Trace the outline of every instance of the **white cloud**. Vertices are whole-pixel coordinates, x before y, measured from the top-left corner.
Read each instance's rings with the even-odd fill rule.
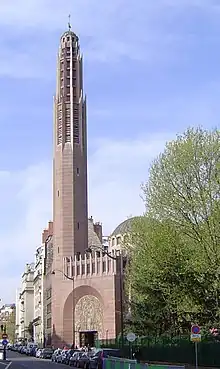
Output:
[[[40,245],[42,232],[51,218],[52,209],[51,202],[52,196],[51,163],[47,162],[35,165],[19,172],[0,172],[0,196],[1,210],[3,215],[0,227],[1,240],[0,245],[0,279],[6,284],[7,288],[1,288],[1,297],[6,302],[12,301],[15,295],[15,289],[19,286],[20,276],[26,263],[33,261],[35,248]],[[95,220],[103,223],[105,235],[110,233],[118,224],[129,216],[144,213],[144,206],[140,196],[140,183],[147,179],[149,162],[162,150],[167,137],[158,136],[134,141],[120,141],[100,140],[91,143],[93,153],[89,157],[89,191],[90,213]]]
[[[179,1],[167,0],[148,1],[144,0],[112,0],[108,2],[97,0],[69,0],[64,4],[58,0],[0,0],[0,21],[2,38],[0,52],[0,75],[9,75],[20,78],[33,77],[47,77],[51,75],[48,71],[56,51],[54,47],[59,34],[66,29],[68,18],[68,13],[72,13],[72,22],[73,28],[85,41],[84,52],[88,60],[93,60],[110,63],[117,62],[126,58],[147,63],[164,62],[175,62],[184,58],[183,54],[178,53],[178,48],[187,41],[192,43],[192,35],[179,31],[173,22],[179,13],[192,9],[198,9],[204,13],[206,17],[212,16],[219,20],[219,6],[212,0],[183,0]],[[19,44],[25,41],[30,44],[25,52],[19,49]],[[15,49],[12,41],[17,38],[17,46]]]
[[[35,249],[41,244],[41,232],[46,226],[51,217],[51,167],[50,163],[40,163],[24,170],[13,172],[0,172],[0,189],[1,217],[0,232],[1,236],[0,249],[1,256],[0,261],[1,298],[3,298],[5,302],[9,302],[15,299],[15,289],[19,286],[20,276],[24,269],[25,263],[33,261]]]
[[[90,214],[98,221],[102,221],[105,235],[111,233],[117,225],[131,215],[137,215],[141,214],[145,211],[143,202],[140,196],[141,194],[140,186],[142,182],[147,180],[149,166],[154,157],[162,150],[167,139],[173,135],[168,135],[151,137],[135,140],[119,141],[101,140],[96,143],[96,149],[90,157],[89,164],[89,183],[90,193],[89,191]]]

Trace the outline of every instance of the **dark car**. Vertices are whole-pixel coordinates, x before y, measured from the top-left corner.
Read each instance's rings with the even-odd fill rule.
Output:
[[[94,353],[92,357],[91,355],[89,366],[90,369],[102,369],[103,367],[103,360],[104,358],[113,357],[121,357],[121,353],[119,349],[108,349],[105,348],[101,349],[97,349]]]
[[[42,350],[40,354],[40,358],[45,359],[51,359],[53,354],[54,350],[50,348],[46,348]]]
[[[87,352],[88,353],[82,353],[84,354],[80,356],[77,361],[76,366],[79,368],[88,369],[89,367],[91,354]]]
[[[84,351],[80,351],[78,352],[74,352],[72,356],[70,357],[69,361],[69,365],[72,366],[77,367],[77,363],[79,359],[84,353]]]
[[[36,347],[32,347],[29,352],[29,356],[36,356],[36,352],[37,348]]]
[[[69,365],[70,358],[71,358],[74,353],[79,351],[80,350],[73,349],[69,349],[66,353],[64,358],[63,359],[63,363]]]

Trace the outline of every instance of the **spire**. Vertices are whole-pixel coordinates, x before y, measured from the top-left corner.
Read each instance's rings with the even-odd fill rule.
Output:
[[[69,30],[70,32],[72,27],[71,24],[71,15],[70,13],[68,17],[69,19],[68,26]]]

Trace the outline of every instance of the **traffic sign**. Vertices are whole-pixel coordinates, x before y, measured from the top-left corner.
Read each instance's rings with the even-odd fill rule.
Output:
[[[200,334],[200,327],[197,325],[193,325],[191,328],[191,333],[194,334]]]
[[[8,340],[7,339],[3,339],[5,340],[2,340],[2,343],[5,347],[8,343]]]
[[[2,339],[5,340],[7,340],[8,336],[8,334],[7,333],[3,333],[2,335]]]
[[[136,340],[136,336],[133,332],[129,332],[127,335],[127,340],[130,342],[134,342]]]
[[[191,334],[191,341],[194,342],[201,342],[201,334]]]

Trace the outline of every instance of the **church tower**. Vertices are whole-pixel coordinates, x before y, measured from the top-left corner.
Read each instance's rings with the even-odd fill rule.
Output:
[[[83,63],[80,51],[79,40],[76,34],[72,31],[69,23],[69,30],[64,33],[61,38],[58,55],[57,70],[57,80],[56,95],[54,99],[54,148],[53,171],[53,210],[54,232],[54,268],[63,270],[62,264],[64,258],[77,253],[83,253],[88,246],[88,221],[87,188],[87,133],[86,110],[86,102],[83,92]]]

